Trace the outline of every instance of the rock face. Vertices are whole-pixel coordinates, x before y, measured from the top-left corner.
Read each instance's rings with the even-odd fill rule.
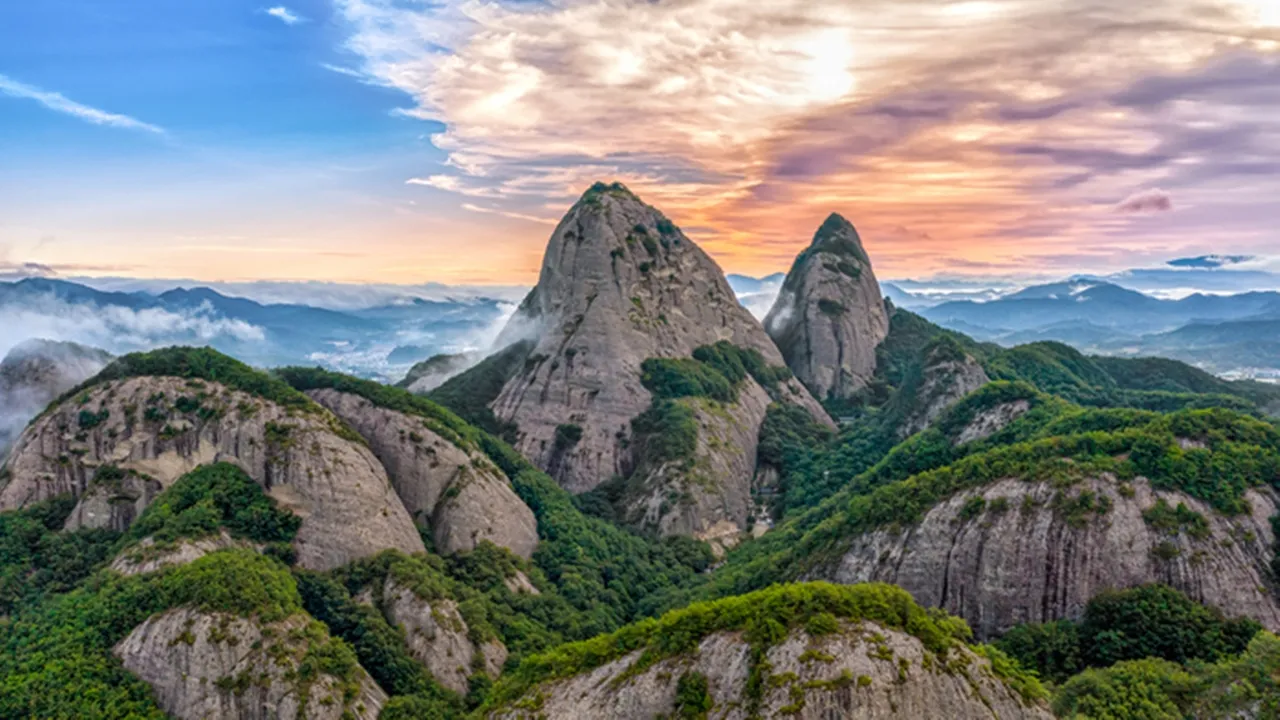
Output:
[[[979,638],[990,638],[1019,623],[1080,617],[1088,600],[1101,591],[1158,582],[1168,584],[1197,601],[1218,607],[1229,615],[1251,616],[1273,631],[1280,629],[1280,611],[1269,570],[1274,548],[1270,517],[1277,513],[1277,496],[1270,490],[1251,490],[1247,496],[1252,513],[1226,518],[1199,501],[1179,493],[1156,491],[1141,477],[1128,485],[1103,477],[1059,492],[1051,484],[1009,479],[954,496],[931,509],[919,524],[897,532],[882,529],[855,538],[839,562],[820,575],[845,584],[877,580],[901,585],[922,605],[940,607],[968,621]],[[1185,532],[1174,535],[1151,526],[1142,517],[1161,498],[1174,508],[1179,502],[1206,517],[1211,532],[1199,539]],[[1066,510],[1083,490],[1110,506],[1103,512]],[[974,511],[979,496],[986,502],[975,515]]]
[[[762,387],[749,377],[741,389],[737,403],[725,406],[702,398],[688,398],[677,401],[693,409],[700,429],[691,471],[680,463],[668,463],[638,480],[632,491],[639,496],[627,503],[630,513],[629,522],[656,531],[660,536],[687,535],[710,542],[717,548],[735,545],[741,530],[747,527],[754,511],[750,483],[755,473],[759,431],[772,398]]]
[[[798,256],[787,276],[777,300],[765,320],[765,327],[781,351],[788,366],[816,397],[837,399],[848,398],[867,385],[876,368],[876,347],[888,336],[889,322],[879,285],[857,232],[850,223],[838,214],[832,214],[817,231],[810,246]]]
[[[419,597],[410,589],[388,577],[382,591],[382,606],[390,623],[402,628],[411,655],[426,666],[436,680],[446,687],[465,695],[468,691],[468,680],[478,663],[490,677],[495,679],[500,675],[508,655],[505,645],[495,639],[478,645],[469,638],[469,628],[459,613],[455,602],[447,599],[428,601]]]
[[[949,669],[914,637],[870,623],[843,625],[838,633],[815,638],[797,630],[765,654],[771,670],[756,717],[770,718],[886,720],[900,718],[950,720],[1049,720],[1053,716],[1041,706],[1028,704],[992,675],[988,662],[967,649],[952,651],[963,656]],[[536,710],[506,708],[491,714],[491,718],[531,719],[539,716],[567,720],[630,720],[634,718],[676,717],[678,679],[692,672],[705,676],[712,707],[706,716],[712,720],[746,720],[749,716],[747,684],[751,666],[751,648],[739,633],[718,633],[705,638],[692,655],[663,660],[633,675],[629,670],[640,658],[639,651],[588,673],[540,686],[525,697],[539,697]]]
[[[954,343],[942,343],[927,352],[923,364],[921,380],[914,393],[914,399],[911,404],[912,412],[908,414],[899,430],[900,437],[906,437],[926,429],[950,406],[961,398],[978,389],[990,381],[985,371],[975,358],[959,349]],[[982,430],[976,427],[970,434],[976,438]],[[998,431],[1002,426],[993,426],[988,435]],[[994,421],[1000,419],[991,415],[987,420]]]
[[[998,432],[1026,413],[1031,409],[1031,404],[1028,400],[1022,399],[998,404],[979,412],[963,427],[954,440],[954,444],[958,446],[984,439]]]
[[[127,669],[152,686],[158,705],[170,715],[183,720],[303,720],[337,720],[344,718],[375,720],[388,696],[358,667],[353,681],[322,674],[310,682],[297,678],[297,670],[309,646],[306,634],[311,620],[303,615],[265,626],[256,620],[181,608],[157,615],[139,625],[113,651]],[[321,628],[311,628],[311,635],[328,636]]]
[[[111,355],[104,351],[68,342],[58,342],[46,340],[30,340],[14,347],[0,363],[0,461],[27,422],[60,395],[96,374],[111,360]]]
[[[327,570],[392,547],[408,553],[424,551],[420,536],[375,455],[360,442],[343,436],[339,421],[317,405],[312,413],[289,410],[265,399],[216,384],[165,377],[142,377],[101,383],[51,409],[31,424],[15,444],[0,481],[0,510],[16,509],[65,493],[82,500],[71,516],[75,527],[119,527],[137,515],[154,494],[201,464],[225,461],[238,465],[284,507],[304,518],[295,542],[299,565],[313,569]],[[129,472],[127,481],[102,481],[104,466]]]
[[[782,356],[759,324],[738,302],[718,266],[668,219],[620,185],[597,185],[585,194],[560,223],[547,246],[539,282],[520,307],[500,339],[500,346],[516,338],[537,337],[529,354],[490,406],[499,421],[514,423],[518,430],[516,448],[573,492],[585,492],[614,477],[629,477],[635,468],[630,421],[650,407],[653,398],[641,383],[641,364],[648,358],[689,358],[697,347],[725,340],[741,348],[757,350],[769,365],[782,366]],[[755,462],[753,444],[724,449],[743,458],[705,459],[710,465],[733,469],[735,477],[718,478],[733,497],[725,505],[746,507]],[[791,400],[809,408],[816,418],[831,423],[821,408],[793,379],[782,385]],[[758,433],[759,419],[730,407],[728,411],[747,437]],[[694,524],[709,528],[727,517],[702,517]],[[563,429],[577,427],[568,443]]]
[[[379,407],[359,395],[324,388],[307,394],[339,417],[364,437],[389,474],[392,483],[412,518],[430,528],[438,551],[449,553],[472,550],[479,542],[487,540],[527,559],[532,556],[538,540],[536,520],[532,512],[515,493],[506,477],[482,452],[465,450],[434,432],[423,419]]]

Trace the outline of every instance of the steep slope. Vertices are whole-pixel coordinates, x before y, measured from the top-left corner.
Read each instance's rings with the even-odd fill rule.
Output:
[[[853,226],[839,214],[832,214],[817,231],[810,246],[798,256],[787,276],[775,304],[765,319],[765,327],[781,351],[787,364],[812,393],[822,399],[842,399],[850,397],[868,384],[876,368],[876,348],[889,332],[889,323],[879,285],[873,273],[870,261]]]
[[[295,544],[299,564],[313,569],[332,568],[391,547],[410,552],[423,551],[423,542],[378,460],[358,436],[327,411],[290,387],[213,351],[178,348],[125,356],[37,418],[19,439],[0,474],[0,509],[14,509],[67,493],[81,501],[68,524],[72,527],[126,528],[161,490],[199,465],[227,460],[241,467],[275,499],[304,519]]]
[[[404,396],[378,384],[316,369],[286,368],[278,375],[339,417],[363,436],[386,470],[397,493],[412,517],[431,531],[436,550],[445,554],[473,550],[480,542],[491,542],[527,559],[532,555],[538,539],[537,526],[532,510],[515,494],[506,475],[486,456],[476,442],[466,437],[463,422],[425,400]]]
[[[990,379],[976,358],[962,349],[954,340],[944,336],[925,349],[923,364],[918,379],[914,378],[905,385],[910,399],[904,397],[906,415],[898,429],[899,435],[905,437],[924,430],[940,417],[949,406],[985,385]]]
[[[537,340],[489,405],[498,423],[513,425],[517,449],[573,492],[585,492],[616,476],[630,478],[639,464],[632,422],[648,410],[655,399],[642,382],[642,363],[652,358],[689,359],[698,348],[723,341],[736,348],[757,354],[765,366],[782,366],[782,356],[757,321],[739,305],[718,266],[663,215],[620,185],[596,185],[572,208],[550,238],[539,281],[504,332],[505,339],[529,336],[531,327]],[[733,475],[714,479],[729,486],[712,490],[734,496],[734,507],[746,508],[755,464],[754,443],[719,443],[705,448],[707,465],[734,468]],[[755,436],[764,414],[737,408],[734,397],[716,410],[743,428],[743,437]],[[823,411],[797,382],[789,379],[778,382],[778,398],[803,405],[828,422]],[[747,519],[741,511],[731,518],[719,512],[691,523],[703,532],[725,519],[740,527]],[[490,367],[484,364],[441,387],[467,385],[472,374]],[[666,487],[677,495],[697,488]]]
[[[534,657],[497,685],[489,718],[600,718],[616,720],[645,717],[705,717],[723,720],[786,716],[808,719],[852,717],[876,720],[902,717],[975,720],[988,719],[1050,718],[1039,683],[1015,671],[998,650],[966,647],[964,624],[942,616],[929,616],[900,589],[874,585],[844,588],[815,584],[787,586],[673,612],[654,622]]]
[[[29,420],[46,407],[53,399],[100,371],[111,359],[111,355],[104,351],[73,343],[35,339],[27,341],[14,347],[0,363],[0,461]]]

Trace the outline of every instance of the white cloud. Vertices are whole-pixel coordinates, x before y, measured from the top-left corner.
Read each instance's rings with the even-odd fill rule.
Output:
[[[94,124],[138,130],[159,134],[166,132],[161,128],[126,115],[109,112],[82,104],[69,99],[59,93],[47,91],[15,80],[0,73],[0,93],[14,97],[33,100],[51,110],[72,116]]]
[[[291,26],[304,22],[305,19],[284,6],[277,6],[265,10],[266,14],[277,18],[286,24]]]

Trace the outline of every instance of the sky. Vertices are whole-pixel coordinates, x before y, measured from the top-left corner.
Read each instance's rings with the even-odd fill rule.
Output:
[[[857,225],[881,277],[1063,275],[1159,265],[1172,258],[1206,253],[1280,256],[1280,3],[1275,0],[956,0],[291,0],[283,5],[235,0],[43,0],[0,3],[0,272],[39,267],[70,275],[400,283],[533,283],[548,235],[577,197],[595,180],[622,181],[673,219],[728,271],[761,275],[785,269],[827,214],[839,211]]]

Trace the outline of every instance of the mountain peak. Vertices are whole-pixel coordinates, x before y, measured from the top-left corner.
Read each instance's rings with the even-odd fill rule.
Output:
[[[809,249],[815,252],[827,252],[839,255],[850,256],[869,266],[870,261],[862,245],[861,238],[853,224],[841,215],[833,212],[826,219],[818,229],[814,236]]]
[[[619,200],[643,204],[639,197],[621,182],[606,183],[599,180],[586,190],[581,197],[578,204],[599,205],[604,198],[609,197]]]

